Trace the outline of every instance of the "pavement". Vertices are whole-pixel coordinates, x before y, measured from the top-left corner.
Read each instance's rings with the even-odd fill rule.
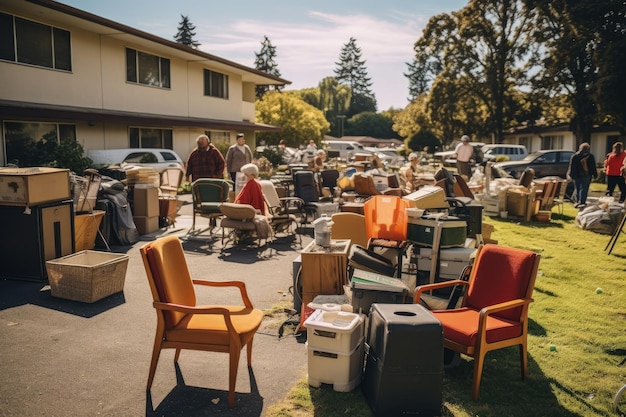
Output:
[[[291,236],[280,237],[261,248],[250,245],[222,246],[221,241],[205,233],[197,236],[189,235],[192,218],[190,196],[180,196],[184,203],[174,226],[141,237],[133,246],[111,247],[112,251],[130,255],[123,291],[91,304],[52,297],[47,283],[0,279],[0,416],[205,416],[212,415],[249,417],[266,415],[268,407],[282,400],[290,390],[307,373],[307,351],[302,339],[289,326],[279,338],[280,325],[288,319],[293,300],[289,291],[292,284],[292,262],[313,237],[310,229],[298,239]],[[152,389],[147,394],[146,385],[156,323],[150,290],[138,248],[147,242],[171,233],[181,237],[192,277],[213,280],[243,280],[255,307],[266,310],[279,305],[286,308],[266,317],[254,340],[252,370],[248,371],[244,353],[241,358],[237,380],[235,409],[227,406],[228,381],[228,355],[221,353],[182,350],[178,368],[173,365],[174,350],[162,350]],[[228,302],[230,295],[214,298],[218,294],[198,292],[199,302]],[[208,226],[208,220],[200,218],[200,226]]]

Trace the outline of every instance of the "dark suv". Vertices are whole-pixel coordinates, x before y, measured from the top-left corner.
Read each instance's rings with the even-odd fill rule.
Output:
[[[521,160],[517,161],[510,161],[493,164],[494,174],[500,177],[512,176],[517,179],[525,169],[529,167],[534,169],[535,173],[535,178],[540,178],[548,176],[557,176],[565,179],[566,177],[570,159],[574,152],[570,150],[541,150],[530,154]]]

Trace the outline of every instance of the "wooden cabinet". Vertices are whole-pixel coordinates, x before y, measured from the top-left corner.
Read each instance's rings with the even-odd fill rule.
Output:
[[[348,273],[347,269],[348,257],[348,253],[350,246],[350,240],[332,240],[330,248],[327,248],[316,245],[314,240],[301,251],[301,259],[302,273],[301,277],[302,295],[302,300],[304,307],[316,297],[315,296],[322,294],[338,295],[344,292],[343,285],[348,283]]]

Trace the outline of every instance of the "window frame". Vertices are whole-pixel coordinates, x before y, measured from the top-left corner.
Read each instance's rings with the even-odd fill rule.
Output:
[[[229,100],[229,76],[226,74],[204,68],[203,71],[203,92],[204,96]],[[219,82],[220,86],[217,85]]]
[[[72,52],[71,31],[62,28],[0,11],[0,17],[4,20],[10,20],[10,27],[3,27],[2,36],[11,37],[8,48],[0,51],[0,59],[2,61],[65,72],[72,72]]]
[[[128,128],[129,148],[152,148],[173,150],[173,129],[144,126],[131,126]],[[159,132],[159,136],[157,139],[159,143],[148,146],[144,145],[142,138],[144,136],[148,136],[149,131]],[[169,133],[169,135],[164,135],[164,133]]]
[[[126,82],[132,84],[140,85],[164,89],[171,89],[171,59],[134,48],[125,47],[126,71]],[[148,58],[153,58],[157,60],[156,64],[158,68],[156,68],[157,72],[156,79],[153,81],[140,78],[143,72],[147,77],[150,72],[146,64]]]

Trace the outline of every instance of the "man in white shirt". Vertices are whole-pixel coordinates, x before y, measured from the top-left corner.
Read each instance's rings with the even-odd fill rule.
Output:
[[[469,142],[469,138],[466,134],[461,137],[461,142],[457,145],[455,149],[456,163],[458,174],[463,175],[468,179],[471,177],[471,172],[470,163],[474,153],[474,148]]]

